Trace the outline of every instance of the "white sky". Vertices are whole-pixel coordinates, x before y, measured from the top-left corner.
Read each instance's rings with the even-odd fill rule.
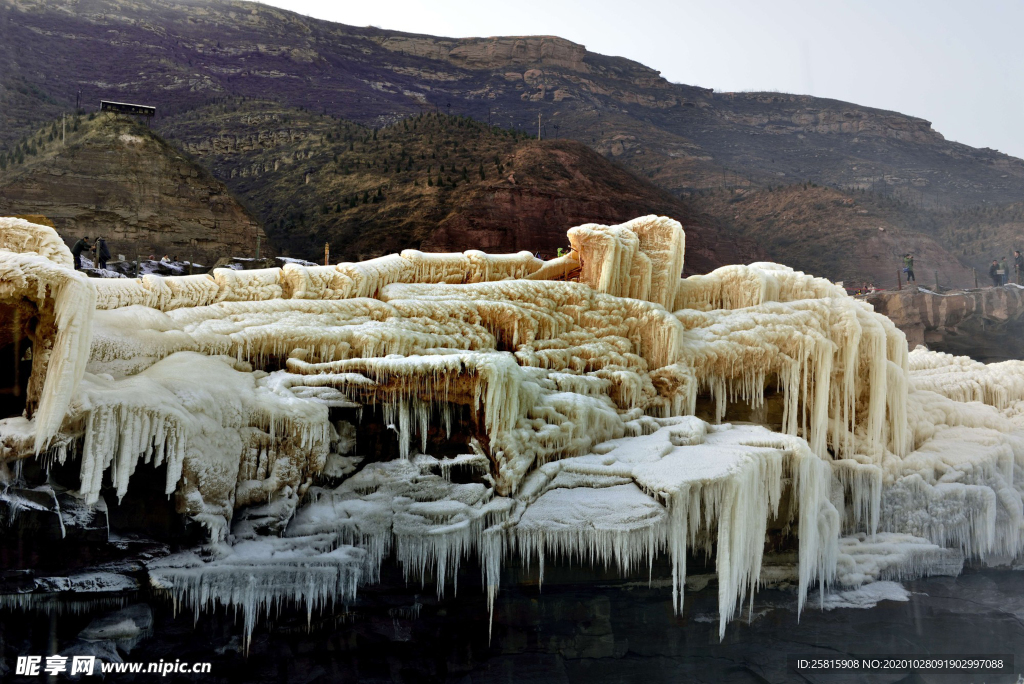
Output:
[[[451,37],[554,34],[585,45],[590,51],[629,58],[656,69],[670,81],[725,90],[776,90],[834,98],[926,118],[948,139],[1024,157],[1024,3],[1019,0],[739,0],[592,0],[585,2],[527,0],[505,3],[469,0],[270,0],[268,4],[336,22]]]

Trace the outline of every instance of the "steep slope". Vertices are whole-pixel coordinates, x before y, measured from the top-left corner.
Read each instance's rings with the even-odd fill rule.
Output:
[[[15,154],[0,168],[0,215],[41,214],[49,218],[68,242],[84,235],[106,237],[112,253],[128,256],[170,254],[207,260],[227,255],[252,252],[260,229],[253,216],[235,201],[225,186],[145,127],[122,117],[105,114],[96,116],[69,118],[63,130],[61,120],[51,123],[17,144]]]
[[[937,280],[942,287],[965,287],[974,285],[974,276],[969,263],[931,237],[929,229],[939,232],[940,227],[921,222],[916,209],[901,200],[862,192],[846,192],[809,183],[768,189],[738,188],[699,194],[689,198],[692,205],[716,217],[729,229],[754,241],[770,254],[783,255],[787,264],[805,271],[853,285],[870,282],[881,288],[896,287],[903,266],[902,254],[914,253],[917,280],[922,285],[933,286]]]
[[[332,259],[356,260],[410,248],[438,251],[485,250],[503,252],[525,250],[551,255],[565,246],[565,229],[586,222],[619,223],[639,214],[667,214],[685,223],[688,233],[687,265],[691,272],[702,272],[732,261],[754,261],[766,255],[749,241],[737,240],[681,200],[635,176],[573,140],[539,141],[464,117],[423,114],[377,130],[330,117],[263,101],[230,101],[183,113],[163,122],[170,139],[214,170],[259,215],[276,246],[294,256],[322,260],[324,243],[330,243]]]
[[[715,188],[760,187],[812,182],[844,191],[869,191],[907,203],[901,221],[976,266],[984,263],[994,237],[1014,230],[968,223],[980,212],[1017,202],[1024,193],[1024,161],[1000,153],[947,141],[923,119],[838,101],[778,93],[724,93],[668,82],[653,69],[626,59],[595,54],[578,44],[552,36],[450,39],[333,24],[258,4],[231,1],[83,0],[65,4],[32,0],[0,0],[0,145],[10,146],[42,121],[73,107],[80,93],[85,107],[94,108],[101,98],[140,101],[158,106],[157,129],[166,130],[185,113],[223,99],[270,97],[287,107],[343,118],[371,128],[388,125],[425,112],[445,112],[536,135],[539,123],[543,139],[571,137],[674,195],[683,196]],[[848,273],[865,274],[851,252],[835,249],[825,240],[822,255]],[[781,262],[800,262],[800,252],[778,244],[770,257]],[[247,136],[250,125],[238,120],[230,136]]]
[[[90,108],[101,98],[144,100],[170,113],[222,95],[273,96],[285,102],[376,126],[433,108],[535,132],[539,113],[546,137],[572,137],[620,159],[664,188],[676,191],[726,184],[750,177],[760,181],[787,179],[850,187],[886,186],[957,204],[1016,201],[1024,187],[1024,162],[988,149],[979,150],[945,140],[923,119],[832,100],[775,93],[722,93],[668,82],[655,70],[629,60],[589,52],[584,46],[552,36],[449,39],[328,23],[252,2],[81,0],[73,3],[0,0],[0,96],[7,121],[0,134],[9,142],[40,120],[74,104],[78,91]]]
[[[985,271],[993,258],[1011,258],[1014,250],[1024,251],[1024,203],[1018,202],[1001,206],[977,206],[961,208],[936,217],[937,231],[944,237],[966,262],[979,269]]]

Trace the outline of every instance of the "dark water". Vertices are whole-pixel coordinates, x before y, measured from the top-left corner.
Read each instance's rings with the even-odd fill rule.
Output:
[[[592,683],[609,682],[980,682],[1017,682],[1024,665],[1024,572],[970,569],[958,578],[933,578],[903,583],[913,594],[907,602],[883,601],[873,608],[823,611],[812,605],[797,620],[795,591],[791,589],[763,589],[756,596],[753,613],[729,623],[724,640],[719,641],[715,585],[687,593],[684,614],[674,616],[668,587],[610,579],[592,579],[591,572],[549,567],[542,590],[528,572],[510,572],[498,598],[490,641],[486,605],[474,567],[461,572],[459,593],[438,600],[433,586],[407,586],[397,569],[386,569],[382,585],[362,588],[358,602],[332,615],[316,615],[308,632],[305,613],[287,612],[260,623],[247,656],[242,652],[239,621],[221,609],[194,622],[191,613],[174,617],[168,602],[141,593],[132,600],[148,602],[154,613],[153,635],[122,656],[127,661],[211,661],[210,675],[109,675],[107,681],[287,682],[457,682],[466,684],[535,682]],[[927,655],[1012,654],[1016,659],[1015,674],[798,673],[788,669],[787,654]],[[61,615],[53,623],[46,615],[6,611],[0,616],[9,668],[18,652],[41,653],[53,635],[64,648],[95,615]]]

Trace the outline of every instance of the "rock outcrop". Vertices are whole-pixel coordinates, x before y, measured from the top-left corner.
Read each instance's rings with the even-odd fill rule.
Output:
[[[125,118],[106,114],[93,118],[70,119],[62,132],[61,121],[46,127],[34,138],[42,141],[36,153],[0,172],[0,215],[41,214],[47,217],[69,244],[81,236],[105,236],[114,258],[169,254],[185,259],[213,260],[222,256],[252,253],[261,230],[256,221],[209,172],[175,150],[146,127]],[[66,131],[66,138],[62,145],[61,133]]]
[[[889,317],[906,335],[911,348],[920,344],[937,351],[966,356],[988,363],[1012,359],[1024,359],[1024,288],[1014,285],[1008,286],[947,292],[941,294],[919,288],[908,288],[901,291],[884,291],[870,295],[867,299],[877,311]]]

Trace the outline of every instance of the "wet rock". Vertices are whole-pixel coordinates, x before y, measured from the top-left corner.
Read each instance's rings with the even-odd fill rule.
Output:
[[[129,652],[143,639],[151,635],[153,630],[153,614],[151,609],[147,604],[138,603],[117,611],[109,613],[92,621],[79,635],[79,639],[89,642],[114,642],[123,652]]]
[[[60,654],[68,658],[70,663],[75,656],[95,657],[97,662],[95,669],[99,668],[98,661],[109,663],[120,663],[124,662],[120,655],[114,642],[109,640],[97,641],[76,640],[61,650]],[[71,676],[69,673],[68,677],[73,680],[80,680],[81,674]]]

